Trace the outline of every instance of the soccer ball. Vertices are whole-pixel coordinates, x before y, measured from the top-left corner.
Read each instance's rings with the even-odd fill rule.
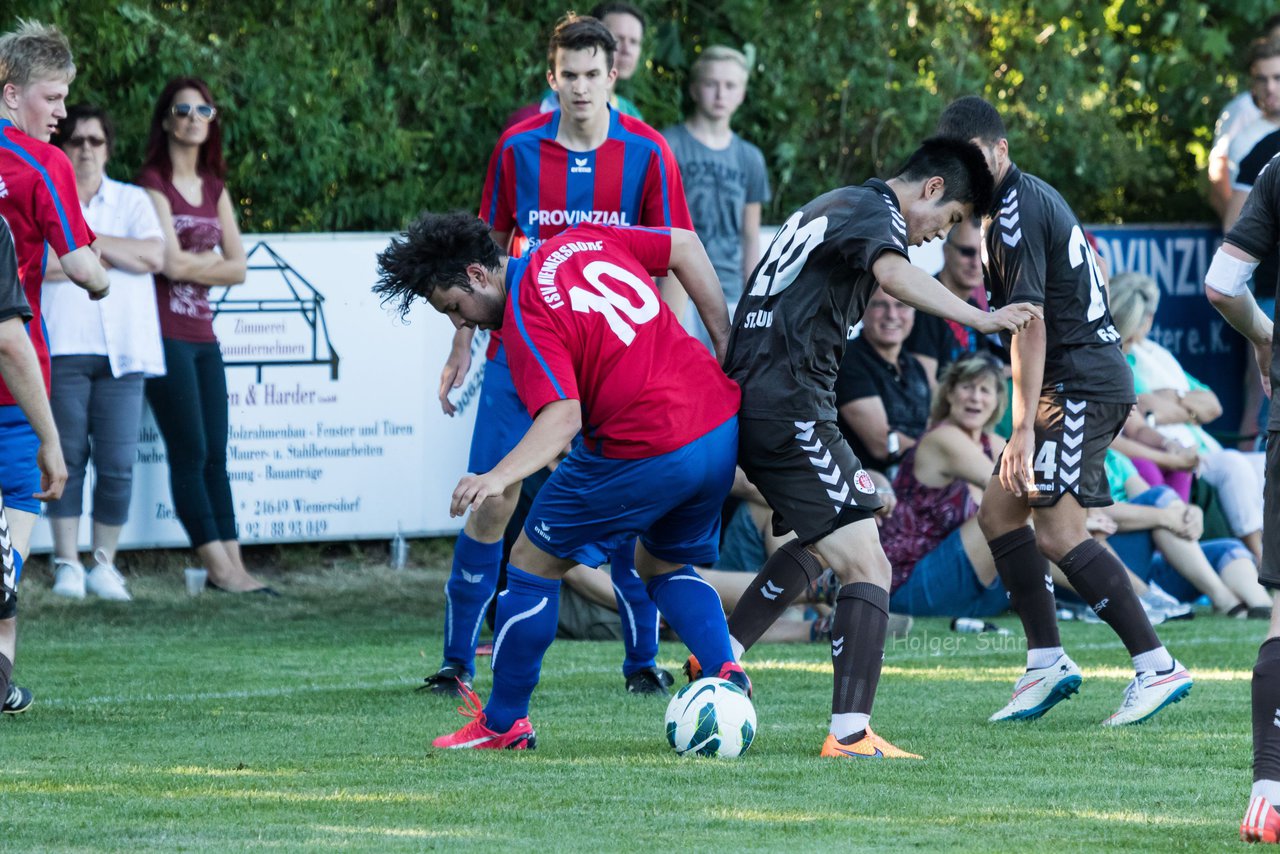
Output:
[[[756,728],[756,715],[751,701],[737,685],[719,678],[703,678],[690,683],[678,691],[669,702],[665,717],[667,741],[677,754],[733,758],[745,753],[752,743]]]

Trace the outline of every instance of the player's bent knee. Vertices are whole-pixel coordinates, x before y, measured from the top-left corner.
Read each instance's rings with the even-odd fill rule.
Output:
[[[522,531],[511,552],[510,565],[531,574],[550,579],[561,579],[570,568],[577,565],[576,561],[557,557],[543,550],[530,540],[526,534]]]
[[[501,539],[518,503],[521,484],[516,483],[501,495],[488,498],[475,510],[468,515],[464,528],[468,536],[480,542],[493,542]]]

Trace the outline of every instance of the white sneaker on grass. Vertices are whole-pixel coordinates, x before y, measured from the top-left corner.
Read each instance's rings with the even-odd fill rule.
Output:
[[[1038,719],[1056,704],[1067,699],[1077,692],[1082,682],[1082,674],[1076,664],[1064,654],[1048,667],[1029,669],[1015,684],[1012,698],[1008,704],[989,718],[989,722],[996,722]]]
[[[54,594],[68,598],[83,599],[86,594],[86,575],[83,565],[78,562],[54,557],[55,580],[52,590]]]
[[[1118,726],[1141,723],[1149,719],[1165,707],[1181,700],[1191,692],[1193,681],[1183,665],[1175,660],[1172,669],[1163,673],[1149,672],[1137,674],[1126,689],[1123,701],[1118,711],[1103,721],[1103,726]]]
[[[106,554],[99,550],[94,552],[95,566],[88,574],[84,582],[86,588],[100,598],[112,601],[131,601],[132,597],[127,590],[124,579],[114,565],[104,560]]]

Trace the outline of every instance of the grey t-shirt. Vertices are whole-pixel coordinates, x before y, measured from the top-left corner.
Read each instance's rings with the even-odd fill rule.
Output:
[[[758,148],[734,134],[728,147],[722,150],[709,148],[694,137],[684,124],[677,124],[662,131],[679,165],[689,208],[696,232],[703,243],[720,281],[726,300],[731,303],[740,299],[743,288],[741,236],[744,206],[749,203],[766,203],[772,198],[763,156]]]

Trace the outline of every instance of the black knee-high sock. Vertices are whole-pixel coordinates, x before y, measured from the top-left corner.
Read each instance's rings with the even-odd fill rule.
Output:
[[[1123,563],[1100,543],[1091,538],[1074,547],[1058,564],[1079,595],[1119,636],[1132,657],[1162,646],[1129,580]]]
[[[13,667],[13,662],[8,658],[0,653],[0,703],[2,703],[7,696],[11,680],[11,676]]]
[[[886,590],[872,583],[856,582],[841,587],[838,593],[831,629],[834,684],[832,714],[857,713],[870,715],[881,672],[888,621],[889,595]]]
[[[1270,638],[1261,645],[1252,678],[1253,759],[1253,778],[1255,782],[1261,780],[1280,781],[1280,638]]]
[[[821,565],[808,551],[793,540],[782,545],[765,563],[747,591],[743,594],[728,620],[730,634],[744,649],[749,649],[822,571]]]
[[[1010,598],[1010,606],[1020,617],[1030,650],[1060,647],[1061,643],[1058,628],[1052,578],[1047,561],[1037,547],[1033,530],[1027,526],[992,539],[989,543],[998,574]]]

